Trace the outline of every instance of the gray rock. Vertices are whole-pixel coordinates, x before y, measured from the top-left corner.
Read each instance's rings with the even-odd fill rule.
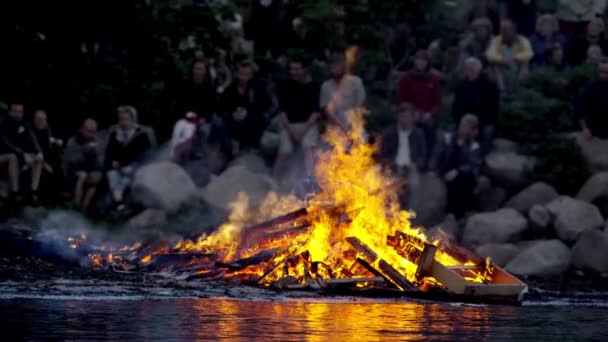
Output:
[[[493,152],[486,156],[485,161],[488,173],[497,184],[508,188],[522,188],[529,184],[529,181],[526,175],[532,164],[532,159],[528,157],[511,152],[505,153],[501,153]]]
[[[548,211],[555,217],[554,225],[557,235],[562,241],[569,242],[575,242],[581,233],[587,230],[601,227],[605,222],[598,208],[584,201],[576,200],[566,196],[562,196],[547,204]]]
[[[414,221],[416,224],[429,227],[439,223],[445,218],[445,207],[447,199],[447,191],[444,182],[435,175],[428,174],[420,175],[420,190],[416,197],[416,200],[412,209],[416,215]]]
[[[498,138],[494,140],[493,147],[493,152],[502,153],[517,153],[519,149],[519,145],[513,141],[506,139],[500,138]]]
[[[275,183],[270,177],[253,172],[241,164],[230,168],[225,171],[220,175],[212,179],[206,187],[202,191],[202,196],[206,202],[218,208],[230,210],[230,204],[237,199],[240,192],[245,193],[249,199],[250,205],[254,206],[258,205],[269,192],[278,189]]]
[[[251,172],[260,174],[265,175],[270,175],[270,170],[263,159],[259,155],[255,153],[245,153],[235,159],[229,163],[228,168],[235,166],[243,166],[247,168]]]
[[[506,270],[517,275],[528,276],[554,276],[563,273],[569,266],[571,255],[569,248],[561,241],[555,239],[553,240],[548,240],[536,243],[520,252],[517,256],[506,265]]]
[[[511,261],[520,251],[520,250],[516,245],[507,243],[508,244],[489,244],[483,245],[477,248],[476,253],[480,256],[485,258],[489,257],[492,261],[494,263],[501,267],[503,267]]]
[[[456,240],[459,230],[459,225],[453,214],[448,214],[442,222],[435,226],[431,228],[427,231],[427,235],[432,239],[430,240],[441,239]]]
[[[481,192],[477,196],[478,209],[484,212],[494,211],[500,208],[507,198],[507,194],[506,190],[500,187],[493,187],[485,191]]]
[[[482,193],[488,191],[492,189],[492,181],[486,176],[482,175],[479,179],[476,189],[476,193]]]
[[[559,195],[553,187],[543,182],[537,182],[523,190],[508,201],[505,207],[516,209],[523,213],[527,213],[534,205],[539,204],[543,205],[557,198]]]
[[[608,272],[608,232],[604,232],[599,230],[593,229],[584,232],[574,246],[572,250],[572,265],[577,268],[594,271],[594,272],[601,273]]]
[[[595,200],[602,197],[608,197],[608,172],[601,172],[591,176],[580,190],[576,197],[577,199],[591,203]]]
[[[593,171],[597,172],[602,171],[608,170],[608,139],[603,140],[601,139],[594,139],[590,140],[583,137],[581,133],[573,133],[572,135],[581,149],[584,156],[588,162]]]
[[[489,213],[484,213],[472,215],[468,220],[465,227],[462,240],[464,245],[473,247],[491,243],[503,243],[516,240],[527,228],[528,224],[526,219],[517,211],[513,209],[502,209],[495,212]]]
[[[165,211],[156,209],[146,209],[137,215],[133,217],[127,222],[127,226],[131,228],[138,229],[146,228],[148,229],[157,228],[161,227],[167,223],[167,215]]]
[[[147,208],[161,209],[167,212],[174,212],[183,206],[198,198],[196,187],[189,175],[179,166],[171,162],[159,162],[144,166],[136,171],[132,187],[132,194],[135,201]]]
[[[541,205],[534,205],[529,211],[528,215],[533,227],[545,229],[551,225],[553,219],[552,215],[547,208]]]

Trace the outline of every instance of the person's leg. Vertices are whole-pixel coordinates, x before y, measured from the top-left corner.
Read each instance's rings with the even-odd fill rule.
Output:
[[[7,163],[8,167],[9,184],[11,192],[15,193],[19,193],[19,162],[18,157],[14,154],[5,154],[0,156],[0,163]]]
[[[118,203],[122,201],[122,192],[120,189],[120,182],[121,174],[116,170],[111,170],[106,173],[106,175],[110,191],[112,195],[113,200]]]
[[[98,184],[101,182],[102,176],[102,172],[92,172],[86,179],[87,190],[85,194],[82,202],[82,206],[84,209],[88,209],[90,205],[96,194]]]
[[[44,160],[40,159],[34,159],[31,165],[31,189],[33,193],[37,192],[39,188],[40,182],[41,177],[44,164]]]
[[[74,202],[77,206],[82,207],[82,203],[84,192],[84,188],[85,182],[87,178],[87,173],[83,171],[80,171],[76,172],[76,181],[74,193]]]

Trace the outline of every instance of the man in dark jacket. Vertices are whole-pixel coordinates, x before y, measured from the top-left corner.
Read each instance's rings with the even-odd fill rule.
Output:
[[[97,122],[92,119],[86,119],[83,123],[78,133],[68,140],[64,153],[64,159],[66,175],[71,179],[75,179],[74,194],[74,204],[83,209],[87,209],[96,195],[98,185],[102,178],[102,168],[100,160],[100,142],[97,133]]]
[[[124,193],[130,185],[135,169],[146,155],[146,153],[152,146],[148,133],[142,127],[137,124],[137,113],[134,107],[128,106],[122,106],[117,109],[118,117],[118,124],[112,130],[110,134],[105,156],[105,164],[106,174],[114,202],[120,205],[122,202]]]
[[[396,124],[387,128],[383,131],[379,154],[380,158],[385,165],[389,166],[395,177],[408,177],[408,206],[412,207],[419,185],[419,172],[425,170],[428,157],[426,141],[423,131],[414,125],[414,116],[415,108],[409,104],[405,103],[401,105]]]
[[[462,217],[470,207],[473,200],[473,194],[479,178],[482,161],[480,146],[475,140],[478,130],[478,118],[471,114],[466,114],[461,118],[457,131],[453,134],[448,134],[438,143],[432,159],[431,170],[435,172],[445,180],[448,190],[447,211],[453,214],[458,218]]]
[[[465,79],[459,83],[455,91],[454,99],[452,109],[452,116],[455,123],[459,123],[462,117],[468,113],[473,114],[478,117],[479,121],[481,145],[483,154],[488,153],[491,148],[499,107],[500,97],[498,87],[485,76],[481,73],[483,67],[481,61],[476,58],[472,57],[466,60],[464,66]]]
[[[576,66],[581,65],[587,59],[588,51],[591,46],[596,46],[600,48],[604,56],[608,55],[608,39],[606,39],[604,24],[603,20],[597,18],[590,21],[587,25],[586,33],[584,37],[573,39],[570,42],[566,47],[566,58],[569,65]]]
[[[63,141],[53,136],[48,121],[48,117],[45,110],[37,110],[34,112],[33,127],[33,132],[40,147],[45,159],[43,169],[42,190],[46,199],[56,198],[56,194],[63,190],[61,187],[64,182],[61,164],[61,150],[63,146]]]
[[[576,112],[580,119],[581,128],[585,136],[590,139],[594,137],[602,139],[608,139],[608,115],[605,108],[608,108],[608,58],[603,58],[598,65],[598,78],[589,82],[583,90],[576,103]]]
[[[222,98],[222,109],[226,127],[233,141],[237,144],[238,148],[233,148],[233,154],[241,150],[258,148],[262,134],[266,126],[266,121],[273,104],[268,90],[263,83],[254,78],[254,70],[253,65],[248,62],[240,62],[237,68],[236,78],[225,91]]]
[[[14,103],[9,106],[8,115],[0,127],[0,162],[8,162],[9,168],[9,175],[11,186],[12,198],[19,197],[19,173],[20,169],[31,169],[31,190],[30,195],[33,203],[38,202],[38,192],[44,161],[43,154],[34,134],[29,126],[24,121],[24,105],[20,103]]]

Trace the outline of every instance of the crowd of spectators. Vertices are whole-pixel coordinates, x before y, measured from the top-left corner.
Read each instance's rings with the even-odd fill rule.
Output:
[[[409,207],[415,202],[421,173],[434,173],[445,181],[448,191],[448,210],[460,218],[470,209],[482,166],[483,157],[492,149],[501,96],[511,91],[536,68],[548,68],[560,72],[583,63],[596,63],[600,74],[583,89],[576,105],[582,131],[589,137],[608,138],[608,120],[603,112],[608,96],[608,44],[605,35],[603,12],[607,1],[560,1],[557,13],[539,13],[534,0],[513,1],[483,1],[469,13],[469,27],[457,46],[456,72],[459,80],[455,88],[451,112],[453,124],[450,129],[440,129],[440,112],[444,103],[445,75],[432,64],[432,47],[417,46],[408,70],[402,74],[392,102],[399,108],[393,123],[379,134],[378,160],[395,176],[409,179],[404,205]],[[284,80],[258,77],[256,65],[248,57],[236,61],[233,67],[234,79],[225,89],[220,89],[211,76],[208,61],[199,57],[192,63],[189,78],[172,89],[173,104],[166,118],[173,131],[168,145],[170,158],[181,166],[193,159],[206,158],[204,146],[216,145],[228,161],[246,152],[259,151],[266,131],[272,126],[278,127],[278,140],[273,175],[280,182],[285,174],[292,154],[301,153],[308,177],[312,177],[322,125],[334,125],[345,131],[349,131],[349,116],[352,110],[366,105],[367,97],[364,81],[353,72],[349,64],[354,62],[343,53],[320,53],[303,20],[296,16],[291,21],[291,39],[297,47],[311,50],[312,58],[292,57],[286,64]],[[74,205],[85,210],[93,206],[121,210],[128,202],[129,188],[137,168],[149,161],[156,150],[156,139],[167,127],[148,127],[138,123],[137,104],[118,106],[114,126],[100,128],[96,120],[87,117],[67,143],[53,135],[45,109],[30,107],[20,99],[9,99],[7,112],[0,127],[0,159],[9,181],[9,201],[18,205],[25,203],[37,204],[42,200],[56,200],[57,194],[69,193]],[[271,38],[279,25],[272,14],[281,1],[254,1],[251,27],[255,53],[272,57],[281,53]],[[325,67],[331,77],[326,80],[313,80],[308,70],[313,61]],[[400,55],[403,51],[395,47],[390,54]],[[412,48],[405,37],[402,43]]]

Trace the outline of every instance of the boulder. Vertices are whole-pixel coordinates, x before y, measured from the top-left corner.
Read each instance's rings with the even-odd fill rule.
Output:
[[[577,268],[593,271],[602,274],[600,273],[608,272],[608,232],[593,229],[584,232],[574,246],[572,250],[572,265]]]
[[[429,227],[437,224],[443,220],[445,216],[445,209],[447,198],[447,191],[444,182],[435,175],[428,174],[420,175],[420,183],[419,188],[420,190],[416,196],[416,200],[413,204],[412,210],[415,212],[416,216],[414,220],[415,224]]]
[[[608,172],[601,172],[592,176],[584,185],[580,190],[576,197],[577,199],[591,203],[597,199],[604,197],[608,197]]]
[[[569,248],[561,241],[555,239],[538,242],[523,250],[513,259],[506,265],[505,269],[513,274],[525,276],[554,276],[563,273],[569,266],[571,255]]]
[[[519,148],[518,144],[513,141],[507,139],[501,138],[497,138],[494,140],[493,147],[493,152],[500,153],[517,153],[519,149]]]
[[[516,245],[507,243],[505,244],[486,244],[481,246],[476,249],[476,253],[480,256],[485,258],[489,257],[492,261],[494,263],[501,267],[503,267],[510,261],[519,253],[520,249]]]
[[[495,212],[489,213],[483,213],[472,215],[468,220],[465,227],[462,240],[464,245],[473,247],[491,243],[503,243],[515,240],[527,229],[528,224],[526,219],[517,211],[513,209],[502,209]]]
[[[141,167],[135,174],[132,186],[132,194],[134,201],[142,205],[147,208],[153,208],[163,210],[167,212],[174,212],[186,204],[190,204],[191,201],[197,199],[197,190],[195,185],[191,178],[181,167],[174,163],[170,162],[158,162]]]
[[[547,208],[541,205],[534,205],[529,211],[528,216],[533,227],[545,229],[551,225],[553,219],[552,215]]]
[[[583,155],[588,162],[592,170],[596,172],[608,170],[608,139],[587,139],[580,133],[571,134],[581,149]]]
[[[557,198],[559,195],[553,187],[543,182],[537,182],[523,190],[508,201],[505,207],[516,209],[523,213],[527,213],[534,205],[539,204],[543,205]]]
[[[445,217],[445,218],[442,222],[428,230],[427,233],[431,240],[440,239],[444,239],[446,238],[450,240],[456,240],[459,230],[459,226],[457,221],[454,215],[450,214]]]
[[[507,198],[507,194],[506,190],[500,187],[492,187],[487,190],[477,194],[477,206],[479,210],[485,212],[494,211],[500,208]]]
[[[509,188],[521,188],[526,186],[529,182],[526,175],[528,170],[531,169],[532,159],[529,157],[517,154],[512,152],[504,153],[493,152],[486,156],[485,161],[488,173],[495,182],[497,184]]]
[[[575,242],[581,233],[587,230],[601,227],[605,222],[598,208],[584,201],[576,200],[566,196],[561,196],[551,202],[546,206],[548,210],[555,218],[554,225],[557,235],[562,241],[569,242]]]
[[[146,209],[137,215],[133,217],[126,223],[129,228],[139,229],[146,228],[148,229],[161,227],[167,223],[167,215],[165,211],[157,209]]]
[[[218,176],[212,179],[206,187],[202,191],[202,196],[206,202],[218,208],[230,210],[230,204],[236,200],[241,192],[246,194],[249,200],[250,205],[255,206],[259,204],[269,192],[278,189],[275,183],[270,177],[253,172],[241,164],[228,169]]]
[[[228,164],[228,168],[235,166],[243,166],[252,172],[264,175],[270,175],[270,170],[265,161],[259,155],[255,153],[250,152],[239,156],[232,161]]]

